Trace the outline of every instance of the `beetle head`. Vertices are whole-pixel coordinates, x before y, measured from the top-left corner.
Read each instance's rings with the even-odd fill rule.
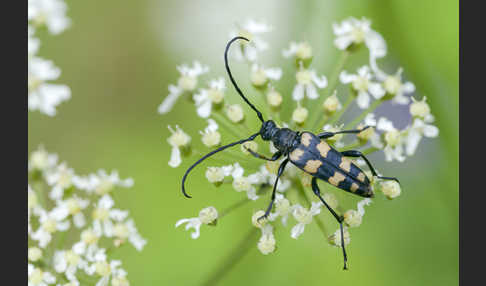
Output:
[[[260,132],[260,134],[263,140],[267,141],[270,140],[277,130],[276,124],[271,120],[270,120],[263,122]]]

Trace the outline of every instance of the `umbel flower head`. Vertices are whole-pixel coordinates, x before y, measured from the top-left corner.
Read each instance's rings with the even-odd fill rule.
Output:
[[[183,178],[183,193],[189,197],[184,188],[184,183],[188,174],[197,165],[209,157],[213,160],[200,170],[208,181],[207,185],[189,185],[186,187],[202,192],[217,188],[241,193],[241,201],[218,212],[213,206],[202,210],[198,217],[179,220],[175,227],[185,224],[187,229],[194,229],[190,236],[195,239],[199,237],[201,225],[214,225],[240,206],[249,203],[257,204],[248,222],[261,231],[261,236],[255,243],[261,254],[268,255],[277,250],[277,240],[274,230],[280,227],[287,228],[289,237],[298,239],[305,234],[305,230],[314,226],[314,221],[328,238],[329,245],[340,247],[350,243],[350,230],[364,225],[364,206],[369,206],[373,200],[347,194],[330,184],[314,182],[311,169],[319,167],[320,160],[310,165],[305,172],[278,154],[282,147],[273,144],[268,135],[265,131],[274,128],[287,128],[300,132],[307,131],[317,134],[323,132],[334,132],[323,141],[338,150],[359,150],[364,156],[377,152],[383,152],[388,162],[403,162],[417,150],[422,137],[436,137],[439,131],[434,125],[430,106],[422,99],[409,99],[412,84],[403,79],[403,70],[389,75],[378,68],[377,59],[385,57],[387,51],[385,41],[379,33],[371,29],[371,22],[365,19],[350,18],[333,25],[336,47],[341,51],[344,59],[349,59],[361,45],[369,50],[369,61],[353,72],[344,71],[345,65],[338,66],[332,73],[334,80],[328,82],[326,72],[313,65],[312,60],[315,54],[310,41],[302,42],[294,41],[282,51],[284,61],[293,60],[296,65],[288,71],[259,61],[262,53],[268,50],[268,44],[263,45],[263,33],[269,32],[266,25],[252,20],[232,31],[231,36],[246,35],[250,42],[240,41],[234,53],[238,59],[246,59],[248,84],[244,89],[237,86],[227,63],[228,47],[224,54],[231,84],[237,88],[237,101],[229,100],[236,95],[221,75],[212,75],[206,80],[201,77],[193,88],[195,100],[185,99],[195,105],[193,116],[204,118],[200,127],[201,143],[190,140],[191,136],[183,132],[184,124],[179,122],[167,141],[173,147],[169,165],[175,167],[191,163]],[[396,199],[401,193],[400,184],[382,177],[379,171],[370,168],[364,160],[352,157],[342,161],[343,167],[359,166],[363,169],[362,180],[369,180],[369,197],[375,192],[378,198]],[[396,128],[393,119],[375,115],[374,110],[383,103],[388,101],[409,106],[410,114],[408,127],[401,129]],[[345,226],[334,232],[336,221],[323,221],[323,214],[329,207],[336,211],[336,218]],[[344,123],[342,115],[353,105],[357,105],[362,111],[349,121]],[[291,90],[284,90],[279,82],[286,75],[294,81]],[[338,185],[343,178],[337,177],[329,178],[329,182]],[[336,93],[338,85],[348,86],[347,92]],[[208,94],[208,85],[218,95],[213,97]],[[275,192],[273,204],[267,205],[274,188]],[[349,136],[338,132],[350,129],[354,130]],[[322,190],[318,197],[313,194],[316,187]],[[253,119],[255,112],[263,124]],[[213,78],[218,78],[218,89]],[[189,147],[191,152],[181,152]],[[351,156],[357,153],[341,153]],[[234,38],[231,43],[241,38]],[[246,90],[244,97],[241,90]]]
[[[91,276],[98,281],[96,285],[116,285],[117,281],[128,281],[126,272],[121,268],[121,261],[111,259],[106,250],[112,248],[112,252],[125,245],[130,244],[140,252],[147,242],[138,232],[134,220],[129,217],[128,211],[116,208],[114,198],[117,188],[130,188],[133,184],[132,178],[120,179],[116,171],[109,173],[103,170],[83,176],[79,175],[64,162],[59,162],[56,154],[50,154],[42,147],[32,153],[29,160],[28,201],[28,235],[29,285],[83,285],[87,276]]]

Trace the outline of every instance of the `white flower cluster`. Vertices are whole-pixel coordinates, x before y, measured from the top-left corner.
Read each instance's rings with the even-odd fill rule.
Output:
[[[421,100],[409,97],[415,90],[414,85],[403,79],[401,67],[395,74],[387,74],[378,68],[377,60],[386,56],[387,46],[382,36],[371,28],[371,21],[364,19],[350,18],[333,25],[336,46],[347,59],[357,50],[364,46],[369,50],[369,65],[362,65],[354,74],[343,70],[344,64],[337,67],[330,81],[312,66],[313,50],[309,42],[293,42],[281,52],[284,58],[295,60],[295,84],[291,90],[284,92],[278,90],[278,85],[283,73],[281,68],[267,68],[259,62],[260,54],[270,47],[261,37],[272,29],[267,24],[249,20],[230,33],[230,37],[243,36],[251,41],[239,41],[239,46],[231,50],[231,54],[248,65],[248,80],[252,84],[243,89],[252,103],[262,112],[265,119],[273,119],[279,127],[287,127],[297,131],[307,130],[333,132],[348,129],[370,127],[355,135],[338,134],[325,140],[338,150],[360,149],[365,155],[378,151],[383,151],[387,161],[403,162],[406,157],[414,154],[422,137],[438,137],[438,129],[433,124],[434,118],[424,96]],[[244,116],[249,107],[243,102],[232,104],[226,103],[229,94],[223,76],[209,81],[207,87],[198,88],[197,77],[209,70],[196,62],[192,71],[194,80],[186,81],[182,72],[178,87],[170,86],[170,90],[183,90],[181,82],[190,82],[184,90],[196,108],[196,115],[208,122],[200,131],[202,145],[198,145],[177,124],[175,129],[169,127],[171,135],[167,140],[172,149],[169,165],[173,167],[181,166],[183,157],[190,157],[193,163],[204,154],[230,142],[235,142],[260,129],[261,125],[252,125]],[[262,231],[257,246],[261,253],[266,255],[276,251],[276,239],[273,231],[280,225],[286,227],[291,219],[295,222],[289,232],[291,238],[298,239],[311,222],[318,221],[321,229],[327,234],[320,215],[328,210],[318,198],[313,201],[309,199],[312,176],[289,163],[278,181],[274,203],[268,217],[261,219],[265,212],[261,209],[252,215],[252,224]],[[213,186],[246,193],[243,202],[260,202],[267,206],[270,193],[276,181],[279,167],[284,159],[273,161],[261,161],[251,155],[250,150],[271,157],[278,150],[271,144],[259,140],[242,143],[239,148],[228,148],[218,156],[210,157],[214,161],[222,163],[206,167],[205,177]],[[351,202],[339,201],[329,189],[337,190],[328,184],[321,183],[320,188],[328,188],[321,194],[328,205],[342,215],[344,221],[343,238],[345,245],[350,242],[349,228],[359,227],[363,223],[364,207],[372,203],[369,198],[358,201],[356,210],[344,208]],[[411,124],[399,131],[387,117],[375,118],[374,109],[386,101],[409,106]],[[213,206],[201,211],[199,217],[179,220],[176,226],[186,223],[186,229],[193,228],[192,238],[199,238],[201,224],[214,225],[219,214]],[[379,180],[368,171],[364,171],[373,189],[380,191],[382,196],[392,200],[401,194],[400,186],[396,181]],[[353,101],[363,111],[349,123],[342,122],[341,116]],[[328,243],[341,248],[341,229],[329,233]],[[346,101],[335,91],[338,84],[350,86]],[[294,107],[292,112],[281,112],[280,108],[284,103]],[[173,107],[165,103],[171,98],[170,94],[162,104],[164,114]],[[363,159],[351,160],[362,168],[367,167]],[[354,138],[352,142],[346,142],[346,138]],[[227,216],[229,211],[220,212]]]
[[[65,162],[59,162],[57,155],[49,153],[41,147],[31,154],[28,164],[29,175],[28,194],[28,285],[85,285],[94,278],[99,280],[96,285],[108,285],[110,281],[114,285],[128,285],[127,274],[120,266],[122,261],[109,259],[109,252],[129,242],[138,250],[142,250],[146,242],[139,234],[134,222],[129,216],[129,212],[114,207],[113,192],[118,187],[128,188],[134,184],[132,179],[120,179],[116,171],[109,173],[103,170],[84,176],[77,175]]]
[[[61,0],[29,0],[28,3],[28,107],[30,111],[37,110],[49,116],[54,116],[56,113],[56,107],[62,102],[68,100],[71,96],[71,92],[69,87],[65,85],[51,83],[60,77],[61,71],[52,61],[42,58],[37,55],[40,45],[40,40],[34,36],[36,29],[40,29],[46,26],[50,34],[56,35],[64,31],[70,24],[70,20],[66,15],[67,5]]]

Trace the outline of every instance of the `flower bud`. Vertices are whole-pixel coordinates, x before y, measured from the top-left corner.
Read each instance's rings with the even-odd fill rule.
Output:
[[[256,142],[252,141],[247,141],[241,145],[241,151],[246,155],[250,155],[250,152],[246,149],[249,149],[253,151],[253,152],[257,152],[258,148],[258,144]]]
[[[262,228],[267,222],[267,218],[263,218],[259,220],[259,218],[263,216],[265,213],[266,212],[262,210],[258,210],[260,211],[255,212],[252,217],[252,223],[255,227],[260,228]]]
[[[172,146],[180,147],[184,147],[189,145],[191,138],[190,136],[186,134],[183,130],[176,126],[176,131],[173,131],[170,127],[169,130],[171,131],[172,135],[167,139],[168,143]]]
[[[331,115],[335,113],[335,111],[336,111],[341,108],[341,104],[340,104],[339,100],[336,95],[336,92],[334,92],[334,94],[326,99],[323,104],[323,108],[327,115]]]
[[[214,222],[218,217],[218,213],[216,209],[214,207],[210,206],[201,210],[199,214],[199,218],[203,224],[210,224]]]
[[[181,76],[178,81],[178,85],[185,91],[191,91],[195,90],[198,81],[196,77],[186,76]]]
[[[34,262],[38,260],[42,257],[42,250],[37,247],[32,247],[28,249],[28,258],[29,260]]]
[[[250,190],[251,186],[251,185],[247,177],[242,176],[234,179],[232,185],[233,187],[237,192],[246,191]]]
[[[128,286],[130,285],[129,282],[126,277],[120,276],[118,277],[114,277],[111,282],[111,285],[114,286]]]
[[[400,89],[402,84],[399,76],[395,75],[390,75],[388,76],[387,76],[383,83],[384,88],[387,93],[392,95],[396,95]]]
[[[420,101],[417,101],[413,98],[412,97],[413,102],[410,106],[410,112],[413,117],[419,117],[424,118],[428,115],[430,114],[430,109],[429,105],[424,101],[426,101],[426,97],[422,97],[424,98]]]
[[[298,106],[294,111],[292,115],[292,120],[298,124],[303,124],[307,118],[308,116],[308,111],[306,108]]]
[[[384,138],[388,145],[393,147],[394,146],[398,145],[400,142],[400,138],[401,136],[400,131],[399,131],[395,129],[387,132],[384,134]]]
[[[215,184],[215,185],[219,185],[223,182],[224,178],[224,173],[222,169],[223,168],[215,167],[208,167],[206,171],[205,175],[209,182]]]
[[[102,276],[106,276],[110,275],[111,271],[111,268],[109,264],[105,261],[99,261],[95,263],[95,270],[98,275]]]
[[[328,240],[330,244],[338,247],[341,247],[342,243],[341,242],[341,231],[339,228],[335,233],[328,237]],[[349,244],[350,242],[350,235],[347,229],[345,228],[343,229],[344,239],[344,244],[345,246]]]
[[[312,47],[307,42],[303,42],[298,44],[298,47],[295,55],[298,60],[306,61],[312,58]]]
[[[222,103],[224,98],[224,94],[222,90],[214,88],[212,88],[208,90],[209,97],[214,104],[218,105]]]
[[[344,216],[344,221],[348,226],[352,227],[356,227],[360,225],[362,221],[362,216],[355,210],[351,210],[353,209],[346,211],[343,216]]]
[[[238,123],[242,121],[244,119],[244,115],[243,110],[239,104],[232,104],[234,105],[229,105],[226,110],[226,114],[229,119],[234,123]]]
[[[398,182],[392,180],[388,180],[380,183],[381,187],[381,190],[388,199],[392,199],[398,197],[401,193],[401,188]]]
[[[268,78],[264,70],[260,68],[256,69],[257,70],[252,71],[250,78],[251,79],[251,83],[256,87],[261,87],[265,86],[268,81]]]
[[[214,147],[219,145],[221,141],[221,135],[219,132],[215,131],[211,132],[205,132],[202,137],[202,141],[205,146],[210,147]]]
[[[275,251],[276,240],[275,239],[274,235],[271,233],[267,234],[264,234],[260,239],[257,245],[258,248],[262,254],[266,255]]]
[[[368,127],[368,128],[364,130],[357,134],[357,138],[363,143],[367,142],[374,134],[374,127]],[[357,127],[357,129],[361,129],[365,127],[363,124],[359,124]]]
[[[271,90],[267,95],[267,102],[270,106],[271,107],[275,109],[279,108],[283,100],[281,94],[274,90]]]

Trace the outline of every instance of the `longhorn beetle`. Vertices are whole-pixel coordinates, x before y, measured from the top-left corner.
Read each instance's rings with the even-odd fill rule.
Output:
[[[182,193],[188,198],[192,198],[185,191],[184,183],[190,171],[197,165],[207,158],[230,147],[254,140],[259,134],[264,141],[272,141],[277,150],[270,159],[247,148],[248,152],[257,158],[269,161],[276,161],[282,156],[286,157],[281,163],[278,170],[277,177],[274,184],[270,202],[264,214],[259,220],[267,217],[271,211],[275,200],[276,188],[279,179],[289,161],[296,166],[313,177],[311,183],[313,192],[327,208],[339,223],[341,235],[341,243],[344,260],[344,269],[347,269],[347,257],[344,244],[343,223],[344,217],[337,214],[326,202],[322,197],[317,183],[317,179],[323,180],[343,190],[362,197],[373,197],[374,195],[369,179],[362,170],[345,157],[361,157],[369,167],[372,175],[382,179],[393,180],[399,183],[398,178],[379,176],[369,161],[361,152],[356,150],[338,151],[321,139],[326,139],[338,134],[357,134],[370,126],[359,129],[334,132],[324,132],[316,135],[310,132],[297,132],[287,128],[278,128],[272,119],[265,121],[260,111],[245,97],[235,81],[229,68],[227,56],[229,48],[233,42],[239,39],[249,41],[247,38],[237,36],[229,41],[225,50],[224,57],[226,70],[233,85],[240,96],[256,113],[262,124],[258,132],[245,139],[240,140],[221,147],[205,155],[187,169],[182,179]]]

